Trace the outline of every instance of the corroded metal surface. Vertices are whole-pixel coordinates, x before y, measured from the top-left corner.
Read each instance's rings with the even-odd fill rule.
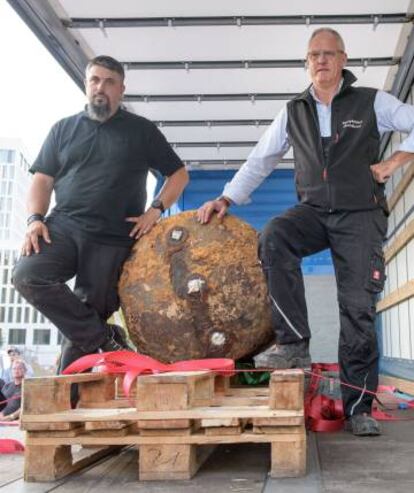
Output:
[[[138,241],[124,266],[119,287],[121,303],[130,336],[140,352],[166,362],[170,362],[189,358],[226,357],[237,359],[250,353],[271,338],[271,319],[264,277],[257,256],[257,233],[252,227],[234,216],[226,216],[221,224],[215,216],[209,224],[201,225],[197,222],[195,211],[188,211],[161,221],[153,230]]]

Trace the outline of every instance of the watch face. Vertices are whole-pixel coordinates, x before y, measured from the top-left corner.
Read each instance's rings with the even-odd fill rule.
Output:
[[[164,212],[164,207],[162,201],[158,199],[156,199],[152,202],[151,206],[152,208],[159,209],[163,212]]]

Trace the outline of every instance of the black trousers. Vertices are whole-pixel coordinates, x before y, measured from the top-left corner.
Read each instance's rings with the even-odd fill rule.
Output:
[[[385,279],[382,247],[387,229],[387,218],[382,209],[329,213],[311,206],[300,204],[290,209],[282,215],[271,220],[266,226],[260,238],[259,254],[267,281],[272,305],[273,321],[277,343],[286,344],[311,337],[308,321],[303,279],[300,264],[302,258],[330,247],[335,270],[340,317],[340,333],[338,349],[338,359],[340,367],[340,377],[343,382],[375,392],[378,384],[378,349],[375,328],[375,306],[377,294],[382,291]],[[371,411],[373,396],[342,385],[342,394],[346,416]]]
[[[105,322],[112,313],[119,308],[117,285],[123,264],[130,252],[130,247],[107,245],[94,242],[80,230],[73,227],[73,221],[55,215],[47,221],[52,243],[48,245],[40,238],[40,253],[29,256],[22,256],[16,264],[13,273],[13,283],[18,292],[56,326],[65,337],[59,368],[62,370],[72,362],[82,355],[95,352],[107,339],[109,330]],[[65,283],[75,277],[75,282],[73,292]]]

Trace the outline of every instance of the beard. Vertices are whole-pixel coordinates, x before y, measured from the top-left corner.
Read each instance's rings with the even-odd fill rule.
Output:
[[[108,98],[102,94],[99,94],[92,96],[87,106],[88,115],[91,119],[101,121],[105,121],[110,116],[111,110]]]

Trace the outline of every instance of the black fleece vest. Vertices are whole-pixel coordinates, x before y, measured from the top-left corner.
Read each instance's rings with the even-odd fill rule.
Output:
[[[350,71],[343,70],[344,81],[341,89],[332,102],[331,139],[323,142],[320,133],[316,104],[308,89],[288,103],[288,117],[287,132],[293,148],[295,164],[295,181],[300,201],[329,211],[350,210],[364,210],[376,208],[380,206],[386,209],[386,202],[384,196],[384,186],[376,183],[370,170],[370,165],[378,162],[380,138],[374,108],[376,90],[371,88],[355,88],[350,86],[356,79]]]

